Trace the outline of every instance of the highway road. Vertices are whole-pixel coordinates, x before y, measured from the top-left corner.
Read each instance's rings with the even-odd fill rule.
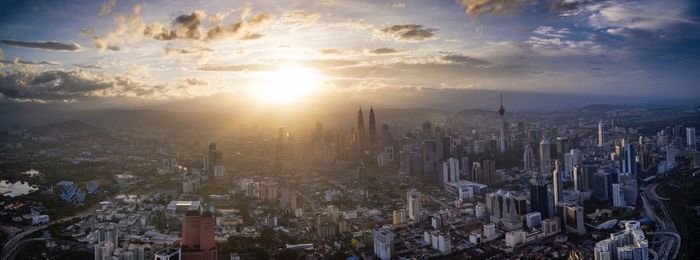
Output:
[[[656,221],[657,225],[657,231],[648,233],[654,239],[661,242],[660,246],[656,248],[653,251],[657,252],[657,259],[676,259],[680,250],[681,238],[665,206],[662,201],[667,199],[659,197],[655,190],[659,184],[657,183],[653,183],[646,186],[642,195],[645,213]]]
[[[0,259],[12,259],[11,256],[14,256],[14,252],[21,241],[26,237],[39,231],[44,230],[53,225],[62,223],[73,220],[73,219],[82,218],[92,214],[94,214],[95,210],[101,205],[96,204],[77,215],[72,216],[63,218],[58,220],[52,221],[46,224],[40,226],[36,226],[17,234],[13,237],[4,245],[0,254]]]

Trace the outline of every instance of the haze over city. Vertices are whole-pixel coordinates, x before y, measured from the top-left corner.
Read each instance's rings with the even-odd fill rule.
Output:
[[[635,259],[697,259],[700,255],[700,202],[696,127],[700,126],[700,2],[689,0],[402,0],[380,1],[317,0],[245,1],[86,0],[64,1],[0,1],[0,206],[1,259],[531,259],[554,258],[610,260]]]

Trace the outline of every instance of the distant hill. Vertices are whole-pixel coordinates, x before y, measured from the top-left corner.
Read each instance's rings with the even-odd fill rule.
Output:
[[[612,110],[625,108],[629,108],[629,106],[616,105],[604,104],[594,104],[592,105],[585,106],[581,108],[580,109],[580,110],[585,111],[607,111]]]
[[[456,116],[464,117],[465,116],[484,115],[495,115],[498,113],[495,111],[479,109],[466,109],[456,113]]]
[[[99,128],[89,125],[77,120],[69,120],[32,128],[28,131],[32,134],[41,135],[87,135],[104,132]]]

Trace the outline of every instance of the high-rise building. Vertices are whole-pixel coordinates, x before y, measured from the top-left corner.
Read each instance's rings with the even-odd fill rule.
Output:
[[[613,182],[613,178],[609,172],[597,172],[593,175],[591,184],[592,196],[601,201],[610,201],[611,197],[611,186]]]
[[[407,218],[405,209],[400,209],[398,210],[394,210],[392,213],[392,224],[396,227],[404,225],[406,222]]]
[[[636,221],[623,221],[625,229],[619,232],[610,234],[610,238],[597,242],[594,251],[594,259],[597,260],[649,260],[649,251],[648,242],[643,232],[640,227],[640,223]]]
[[[566,205],[564,208],[565,222],[566,230],[571,233],[575,233],[579,235],[585,235],[586,231],[584,224],[584,215],[583,211],[584,211],[583,207],[576,205]]]
[[[443,183],[454,182],[460,181],[459,180],[459,174],[460,170],[459,165],[459,160],[455,158],[449,158],[447,161],[443,162],[443,168],[442,175]]]
[[[620,173],[628,174],[635,179],[637,174],[636,159],[635,146],[630,143],[625,143],[623,147],[622,158],[620,161]]]
[[[626,203],[623,189],[621,183],[614,183],[610,186],[612,186],[613,204],[614,207],[624,207]]]
[[[555,168],[552,174],[553,194],[553,200],[554,198],[553,204],[556,209],[559,205],[563,197],[563,192],[562,194],[563,186],[563,181],[561,167],[559,161],[560,160],[555,160]]]
[[[697,148],[696,133],[696,129],[692,127],[687,127],[685,133],[686,131],[686,146],[692,149],[696,149]]]
[[[600,147],[604,147],[606,144],[607,146],[608,138],[608,130],[607,126],[604,121],[600,120],[598,124],[598,139],[597,146]]]
[[[543,175],[544,174],[535,173],[532,178],[530,182],[530,203],[532,211],[540,212],[542,218],[547,218],[551,217],[549,213],[550,213],[549,197],[547,189],[547,183]]]
[[[575,165],[573,168],[572,174],[574,185],[574,190],[580,192],[587,190],[587,188],[586,181],[587,181],[586,177],[584,173],[584,169],[583,167],[579,165]]]
[[[499,151],[504,153],[507,149],[507,123],[504,119],[503,116],[505,112],[503,105],[502,99],[502,95],[500,96],[501,102],[500,107],[498,111],[500,116],[500,122],[499,141],[498,139],[499,145]]]
[[[473,182],[479,182],[479,176],[483,175],[483,170],[480,162],[474,162],[472,168],[471,173],[471,175],[468,179]]]
[[[568,153],[564,154],[564,166],[562,170],[563,170],[563,178],[564,178],[568,180],[572,179],[573,171],[574,166],[580,163],[582,159],[581,151],[577,149],[571,149]]]
[[[181,255],[183,260],[217,260],[217,247],[215,239],[215,220],[211,212],[206,211],[200,214],[200,211],[188,211],[182,219],[182,224]]]
[[[368,124],[369,130],[369,146],[373,152],[375,148],[378,144],[376,128],[376,125],[375,114],[372,106],[370,109],[369,116],[369,120]]]
[[[524,148],[523,158],[524,166],[523,166],[525,171],[530,171],[535,169],[535,162],[534,153],[531,145],[526,145],[525,150]]]
[[[539,159],[540,173],[546,174],[550,174],[551,172],[551,162],[550,155],[551,143],[547,140],[546,136],[540,143],[539,152]]]
[[[357,126],[356,130],[357,136],[358,154],[361,155],[365,151],[367,143],[366,140],[366,135],[364,123],[363,112],[361,108],[359,108],[357,118]]]
[[[374,230],[373,239],[374,237],[374,254],[380,259],[384,260],[388,260],[392,259],[394,252],[394,235],[391,229],[386,227],[382,227]]]
[[[421,222],[420,221],[421,201],[421,194],[418,190],[414,189],[411,189],[407,191],[407,200],[408,218],[415,223]]]
[[[490,159],[488,160],[484,160],[482,163],[482,177],[480,181],[478,182],[480,183],[488,185],[492,185],[497,182],[496,174],[495,161]]]

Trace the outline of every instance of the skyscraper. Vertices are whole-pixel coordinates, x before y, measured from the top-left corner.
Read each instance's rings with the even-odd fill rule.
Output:
[[[573,168],[573,174],[572,172],[574,184],[574,190],[577,191],[581,192],[585,191],[585,177],[583,173],[583,168],[579,165],[575,165]]]
[[[551,172],[551,166],[550,151],[551,145],[549,141],[548,141],[546,137],[544,137],[540,143],[539,151],[540,167],[540,173],[546,174],[550,174]]]
[[[567,205],[564,207],[565,217],[565,227],[567,231],[571,233],[575,233],[579,235],[585,235],[586,231],[584,224],[584,211],[583,207],[576,205]]]
[[[628,174],[633,177],[636,177],[637,172],[636,161],[636,156],[635,149],[634,145],[630,143],[626,143],[623,147],[624,148],[621,161],[620,162],[620,172]]]
[[[613,206],[616,207],[624,207],[625,205],[624,191],[621,183],[614,183],[612,184],[612,188]]]
[[[608,136],[608,131],[607,126],[604,121],[600,120],[598,124],[598,142],[597,146],[599,147],[603,147],[607,144]]]
[[[499,151],[501,152],[505,152],[507,148],[506,141],[507,143],[506,136],[506,123],[503,117],[505,110],[503,106],[502,97],[502,95],[500,95],[500,100],[501,102],[500,107],[498,111],[500,116],[500,120],[499,143]]]
[[[182,219],[182,225],[181,254],[183,260],[217,260],[217,249],[214,232],[215,228],[215,220],[211,212],[206,211],[200,214],[200,211],[188,211]]]
[[[687,129],[686,127],[686,143],[689,148],[693,149],[697,148],[696,133],[696,129],[692,127],[688,127]]]
[[[555,208],[557,208],[563,197],[562,191],[563,187],[563,182],[561,164],[560,166],[559,160],[555,160],[555,168],[552,174],[553,192],[554,203],[553,204]]]
[[[481,180],[478,182],[483,184],[492,185],[496,183],[495,162],[494,160],[484,160],[482,163],[482,168],[483,166]]]
[[[454,182],[458,181],[459,179],[459,170],[460,172],[459,164],[459,160],[455,158],[449,158],[447,161],[443,162],[443,169],[442,173],[443,177],[442,178],[443,183]]]
[[[357,122],[357,129],[356,127],[358,146],[358,153],[361,154],[363,153],[365,149],[367,144],[366,141],[366,135],[363,116],[363,112],[361,108],[360,107],[358,111]]]
[[[415,223],[420,222],[421,200],[421,194],[418,190],[414,189],[409,189],[407,192],[407,203],[408,215],[409,219]]]
[[[547,183],[542,174],[538,173],[534,173],[532,177],[530,183],[530,196],[531,210],[534,211],[540,212],[541,216],[545,219],[550,217],[549,202],[549,197],[547,189]]]
[[[524,150],[523,157],[524,166],[524,170],[528,171],[533,170],[535,169],[534,154],[533,150],[531,145],[527,145]]]
[[[369,145],[371,150],[375,149],[375,147],[378,143],[377,139],[376,126],[375,116],[374,112],[373,107],[370,108],[369,117]]]

